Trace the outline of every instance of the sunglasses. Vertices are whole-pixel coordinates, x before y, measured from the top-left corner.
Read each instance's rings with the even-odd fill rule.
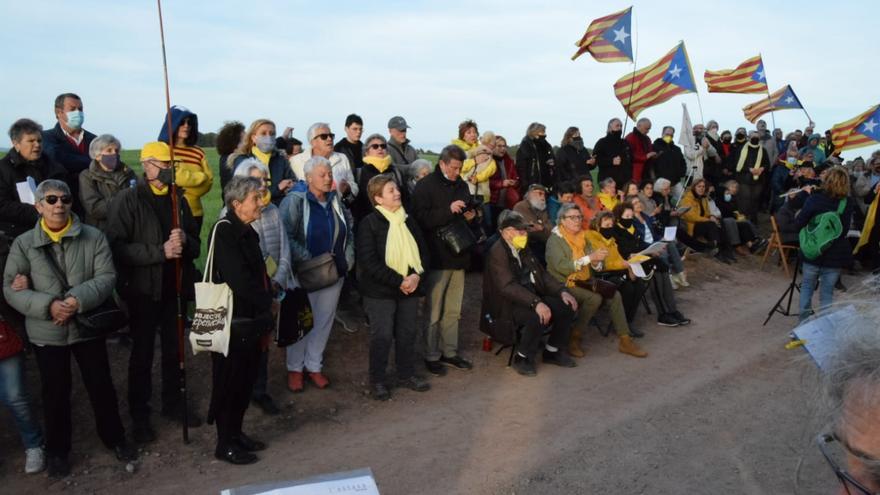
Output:
[[[55,205],[59,199],[65,205],[70,205],[72,202],[72,197],[69,195],[64,195],[60,196],[56,195],[47,195],[44,199],[45,202],[50,205]]]
[[[383,143],[373,143],[375,144],[371,144],[369,147],[374,150],[379,149],[387,149],[387,144]]]
[[[327,140],[331,140],[335,139],[335,134],[331,133],[324,133],[316,135],[314,139]]]

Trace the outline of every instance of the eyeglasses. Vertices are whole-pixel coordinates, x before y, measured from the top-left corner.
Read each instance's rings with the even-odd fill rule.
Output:
[[[72,202],[72,197],[69,195],[64,195],[60,196],[56,195],[47,195],[44,199],[45,202],[50,205],[55,205],[60,198],[62,204],[66,205],[70,205]]]
[[[369,146],[369,148],[374,150],[381,149],[387,149],[387,144],[383,143],[374,143]]]
[[[323,133],[315,136],[314,139],[327,140],[334,140],[335,138],[335,134],[331,133]]]
[[[835,436],[830,434],[822,434],[817,437],[817,443],[820,451],[827,462],[843,486],[847,494],[852,495],[877,495],[877,493],[872,491],[857,480],[849,473],[841,467],[841,462],[845,457],[845,446],[841,444]]]

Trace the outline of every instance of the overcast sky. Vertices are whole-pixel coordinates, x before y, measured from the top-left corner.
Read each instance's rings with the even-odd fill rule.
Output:
[[[400,113],[409,121],[414,146],[437,149],[456,136],[458,122],[474,118],[482,130],[493,130],[517,144],[532,120],[547,124],[549,140],[556,145],[568,125],[579,125],[589,146],[604,133],[608,118],[625,116],[611,86],[634,67],[626,63],[598,64],[587,54],[572,62],[575,45],[591,20],[624,8],[632,2],[480,0],[430,2],[408,1],[360,2],[219,1],[205,2],[166,0],[163,4],[173,104],[182,104],[198,114],[202,133],[218,129],[225,120],[274,119],[280,130],[290,125],[301,140],[311,122],[326,121],[341,135],[345,116],[353,111],[364,117],[366,132],[384,132],[389,118]],[[822,131],[880,102],[877,80],[876,22],[880,19],[880,1],[796,2],[739,1],[720,8],[721,2],[635,2],[633,16],[639,68],[656,60],[684,39],[701,96],[704,119],[717,119],[723,129],[747,125],[740,109],[760,95],[707,94],[703,70],[731,68],[760,51],[771,91],[789,83]],[[156,137],[164,115],[164,95],[156,1],[1,1],[4,20],[0,43],[6,48],[0,64],[0,124],[6,127],[19,117],[32,117],[47,127],[55,124],[51,104],[58,93],[72,91],[84,97],[86,129],[118,135],[125,148],[137,148]],[[664,123],[680,127],[682,101],[688,105],[694,123],[701,120],[696,94],[688,93],[642,113],[654,122],[653,139]],[[805,126],[807,119],[801,110],[776,112],[776,125],[787,131]],[[868,148],[844,154],[849,157],[870,152]]]

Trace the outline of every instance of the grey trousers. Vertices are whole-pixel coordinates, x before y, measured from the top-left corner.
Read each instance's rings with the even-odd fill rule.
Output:
[[[428,304],[429,319],[425,337],[425,359],[429,361],[438,361],[442,355],[448,358],[455,357],[458,353],[458,340],[459,324],[464,288],[465,270],[432,270],[427,274]]]

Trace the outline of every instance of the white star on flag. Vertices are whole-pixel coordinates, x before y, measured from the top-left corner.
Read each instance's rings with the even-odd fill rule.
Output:
[[[619,30],[613,30],[614,36],[614,42],[620,42],[625,45],[627,37],[632,36],[626,32],[624,26],[621,26]]]
[[[792,96],[789,96],[784,100],[786,104],[790,104],[793,103],[794,99]]]
[[[680,77],[680,73],[682,72],[682,68],[680,68],[676,65],[675,65],[670,69],[669,74],[672,79]]]
[[[875,132],[875,128],[878,124],[878,122],[876,122],[873,118],[863,123],[863,132],[865,133],[869,133],[873,134]]]
[[[759,80],[764,80],[765,78],[764,72],[763,70],[761,71],[756,72],[756,76],[757,75]]]

